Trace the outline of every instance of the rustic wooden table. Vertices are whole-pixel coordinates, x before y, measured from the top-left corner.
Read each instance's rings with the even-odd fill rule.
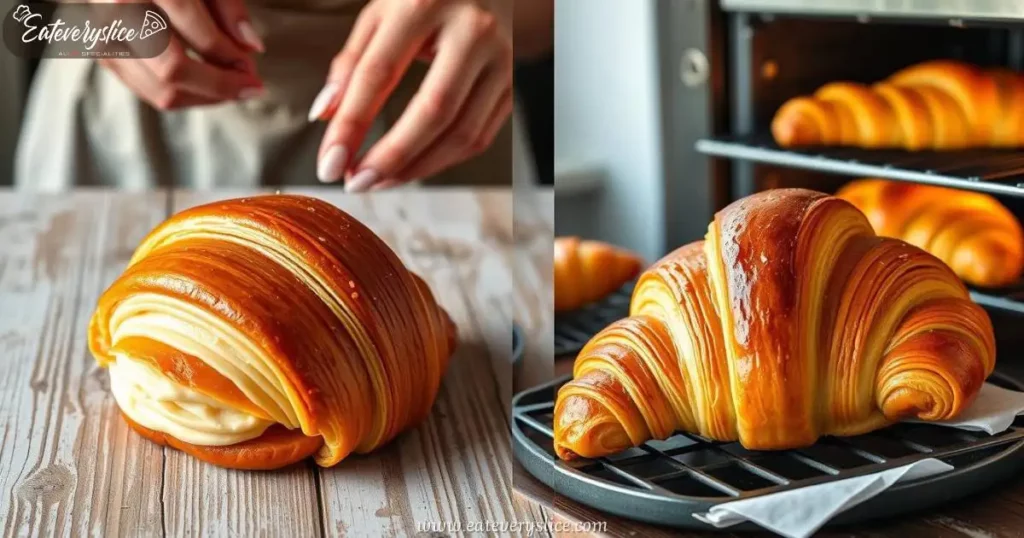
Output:
[[[384,238],[412,269],[424,277],[460,328],[461,341],[428,421],[372,455],[351,457],[332,469],[321,469],[308,462],[276,472],[243,472],[218,468],[146,441],[125,427],[108,392],[107,377],[86,350],[86,325],[100,292],[120,273],[143,235],[172,212],[210,200],[255,194],[251,192],[171,192],[131,193],[91,190],[51,197],[0,190],[0,525],[5,536],[163,535],[244,536],[403,536],[444,529],[417,527],[417,523],[542,522],[546,517],[541,507],[513,501],[508,416],[512,380],[510,324],[518,318],[533,338],[551,332],[550,310],[538,302],[550,296],[550,215],[545,218],[544,193],[517,219],[516,228],[530,231],[530,240],[519,244],[513,238],[511,190],[404,190],[352,196],[335,189],[304,191],[330,201],[359,218]],[[548,265],[541,260],[547,235]],[[533,344],[534,363],[544,351]],[[537,381],[523,373],[523,384]]]

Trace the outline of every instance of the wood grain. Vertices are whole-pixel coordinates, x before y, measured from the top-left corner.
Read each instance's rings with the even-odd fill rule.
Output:
[[[48,535],[115,535],[122,532],[162,535],[162,449],[132,434],[120,419],[107,388],[107,379],[88,352],[84,336],[90,315],[102,289],[124,268],[134,247],[150,227],[165,217],[165,194],[130,195],[101,192],[82,192],[72,197],[50,197],[0,192],[0,321],[0,445],[0,512],[5,536]]]
[[[108,391],[106,374],[96,366],[85,345],[85,327],[100,292],[120,273],[141,237],[171,211],[219,199],[252,195],[252,191],[187,192],[124,194],[97,191],[47,198],[0,191],[0,420],[0,510],[5,535],[278,536],[406,536],[436,529],[422,523],[461,523],[520,524],[543,519],[543,510],[529,503],[513,503],[507,403],[511,394],[510,329],[517,281],[512,274],[512,198],[509,190],[471,191],[462,189],[410,190],[349,197],[338,190],[305,190],[340,206],[371,226],[427,281],[460,328],[460,343],[428,422],[373,454],[351,457],[332,469],[321,469],[309,462],[271,473],[232,471],[211,466],[142,439],[125,426]],[[442,528],[435,535],[462,535]],[[518,534],[497,531],[471,535]]]

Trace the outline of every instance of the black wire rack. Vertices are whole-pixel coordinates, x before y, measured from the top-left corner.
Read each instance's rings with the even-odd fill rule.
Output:
[[[718,504],[877,472],[933,457],[954,466],[953,470],[930,477],[898,483],[877,496],[837,516],[828,525],[842,525],[924,509],[989,488],[1024,468],[1024,419],[1020,418],[1007,430],[995,435],[924,424],[898,424],[861,436],[845,438],[825,438],[807,449],[765,452],[746,451],[737,443],[717,443],[692,434],[678,433],[664,441],[652,441],[605,458],[563,462],[554,455],[552,420],[555,394],[568,377],[518,394],[513,401],[513,446],[516,457],[529,472],[558,493],[608,513],[646,522],[683,528],[709,530],[714,529],[691,515],[706,512]],[[1024,390],[1020,383],[997,372],[988,381],[1016,390]],[[758,530],[751,524],[741,524],[728,530]]]
[[[556,357],[568,355],[575,355],[595,334],[614,322],[628,315],[630,298],[636,282],[631,281],[607,297],[597,302],[585,306],[577,310],[560,314],[556,314],[554,326],[554,353]]]
[[[921,183],[1008,196],[1024,197],[1024,152],[994,149],[976,149],[946,152],[891,150],[870,150],[859,148],[821,147],[797,148],[780,148],[768,134],[741,137],[726,137],[698,140],[696,150],[707,155],[752,161],[767,164],[861,177],[873,177]]]

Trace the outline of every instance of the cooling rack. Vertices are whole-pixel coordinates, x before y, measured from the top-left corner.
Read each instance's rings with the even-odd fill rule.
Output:
[[[679,433],[663,441],[652,441],[610,457],[566,462],[556,459],[552,446],[552,415],[556,390],[569,379],[564,378],[518,394],[513,400],[513,446],[516,457],[530,473],[562,495],[611,514],[661,525],[709,531],[714,528],[691,516],[717,504],[877,472],[927,458],[937,458],[953,466],[954,470],[922,479],[898,483],[881,494],[837,516],[828,525],[842,525],[919,510],[982,491],[1024,468],[1024,422],[1020,417],[1007,431],[994,435],[923,424],[899,424],[861,436],[846,438],[825,438],[808,449],[752,453],[736,443],[717,443],[695,435]],[[988,381],[1016,390],[1024,390],[1020,383],[997,372]],[[728,530],[761,530],[752,524],[742,524]]]
[[[612,294],[600,301],[586,305],[580,309],[574,311],[556,315],[554,326],[554,352],[556,357],[567,355],[575,355],[598,332],[610,324],[628,315],[629,302],[636,281],[631,281]]]

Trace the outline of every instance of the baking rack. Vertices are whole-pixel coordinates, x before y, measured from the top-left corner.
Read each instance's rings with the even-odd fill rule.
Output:
[[[858,177],[875,177],[921,183],[1007,196],[1024,197],[1024,153],[1019,151],[991,149],[975,149],[949,152],[888,150],[836,147],[781,148],[766,134],[748,136],[701,139],[696,144],[697,151],[708,155]]]
[[[574,355],[598,332],[613,322],[628,316],[630,298],[636,282],[632,280],[607,297],[597,302],[585,306],[577,310],[556,315],[554,326],[554,353],[555,357]]]
[[[518,394],[513,400],[513,446],[516,457],[531,474],[560,494],[608,513],[655,524],[691,529],[710,530],[714,529],[691,515],[708,511],[713,505],[882,471],[926,458],[938,458],[954,467],[952,471],[917,480],[897,483],[883,493],[835,517],[828,525],[843,525],[920,510],[984,490],[1024,469],[1024,421],[1020,417],[1007,431],[994,435],[924,424],[898,424],[868,434],[847,438],[823,438],[809,449],[765,452],[746,451],[737,443],[717,443],[693,434],[678,433],[663,441],[652,441],[609,457],[563,462],[554,455],[552,417],[556,392],[569,377]],[[1020,383],[997,372],[988,381],[1015,390],[1024,390]],[[764,530],[751,524],[741,524],[727,530]]]

